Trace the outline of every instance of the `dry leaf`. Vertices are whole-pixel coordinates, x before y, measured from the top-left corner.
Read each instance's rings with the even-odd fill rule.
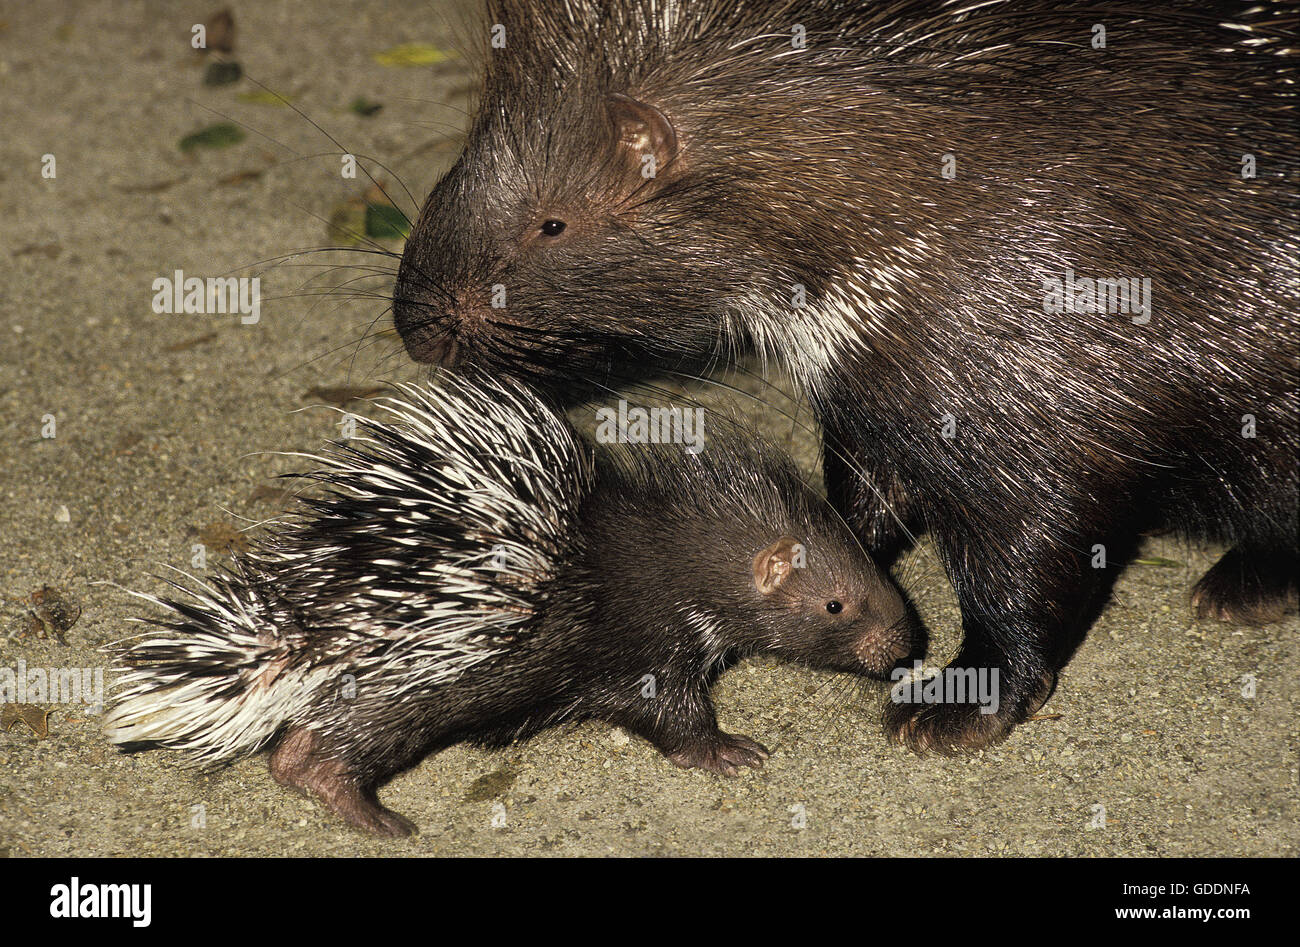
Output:
[[[259,179],[262,175],[264,171],[252,169],[254,170],[244,170],[219,178],[217,183],[221,185],[236,185]]]
[[[73,627],[82,614],[82,608],[75,600],[53,587],[47,585],[32,593],[30,614],[40,622],[46,636],[52,633],[62,644],[66,645],[65,633]]]
[[[30,704],[5,703],[0,709],[0,731],[8,732],[14,724],[20,721],[26,724],[38,738],[44,739],[48,733],[48,716],[52,711]]]
[[[128,431],[119,438],[115,448],[115,456],[123,454],[130,451],[144,440],[144,435],[135,431]]]
[[[241,531],[227,523],[221,521],[217,521],[200,528],[193,528],[195,532],[204,545],[217,552],[240,553],[248,551],[250,545],[247,539]]]
[[[363,201],[369,205],[387,205],[391,206],[392,202],[389,198],[386,192],[387,182],[384,178],[378,178],[374,182],[364,193],[362,197]]]
[[[507,793],[517,779],[517,773],[508,767],[504,767],[498,770],[480,777],[474,782],[466,793],[463,801],[472,803],[477,802],[483,802],[502,797]]]
[[[218,334],[215,330],[189,339],[166,346],[162,351],[172,353],[186,351],[207,342],[217,338]]]
[[[366,204],[361,198],[352,198],[340,204],[331,212],[327,227],[328,239],[331,244],[338,246],[353,246],[362,242],[365,226]]]
[[[234,51],[235,26],[232,12],[227,8],[216,12],[209,16],[204,25],[206,34],[206,45],[208,50],[229,54]]]

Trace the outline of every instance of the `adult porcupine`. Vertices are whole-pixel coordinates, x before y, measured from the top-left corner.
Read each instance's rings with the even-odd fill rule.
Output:
[[[330,490],[307,501],[307,516],[280,527],[229,573],[205,584],[177,585],[188,597],[155,601],[172,613],[152,623],[169,631],[131,646],[105,729],[114,743],[156,743],[188,751],[201,763],[223,762],[275,743],[270,768],[278,782],[312,791],[348,822],[381,834],[406,834],[413,826],[375,801],[375,787],[436,749],[461,741],[500,746],[561,722],[602,718],[642,735],[677,763],[732,775],[740,765],[758,766],[768,752],[753,740],[720,732],[707,690],[724,659],[749,653],[775,654],[818,667],[882,677],[913,648],[912,622],[898,591],[863,555],[846,527],[802,482],[788,457],[734,435],[713,438],[697,457],[668,446],[592,450],[574,436],[562,417],[517,383],[450,379],[436,390],[403,389],[404,400],[387,401],[390,421],[363,421],[364,437],[331,447],[314,477]]]
[[[888,729],[914,748],[972,749],[1000,739],[1043,700],[1141,529],[1159,521],[1232,546],[1193,593],[1199,615],[1255,622],[1278,617],[1295,597],[1297,558],[1297,352],[1300,348],[1300,122],[1296,121],[1297,14],[1292,4],[1179,2],[1128,6],[1039,0],[989,3],[681,0],[495,0],[488,5],[492,32],[482,104],[460,158],[428,198],[407,244],[394,293],[395,322],[414,359],[445,364],[488,364],[560,391],[750,349],[780,361],[810,398],[825,431],[827,491],[880,561],[890,562],[913,533],[930,530],[961,602],[965,639],[954,665],[1000,669],[1001,711],[985,716],[964,705],[894,707]]]

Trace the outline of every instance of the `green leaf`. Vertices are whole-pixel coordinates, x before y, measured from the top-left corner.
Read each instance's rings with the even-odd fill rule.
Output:
[[[278,107],[284,107],[291,101],[288,97],[269,90],[258,89],[240,93],[236,97],[239,101],[251,104]]]
[[[367,236],[379,239],[405,239],[409,233],[409,223],[399,209],[391,205],[383,204],[367,204],[365,218],[365,232]]]
[[[229,147],[243,141],[246,136],[242,129],[231,123],[217,123],[184,136],[179,142],[179,147],[182,152],[188,153],[198,148],[209,148],[216,149]]]
[[[209,63],[205,70],[203,81],[204,85],[211,87],[217,87],[232,84],[239,81],[243,75],[242,67],[238,62],[226,60],[217,60]]]
[[[362,96],[360,96],[353,100],[349,107],[351,111],[364,117],[368,117],[374,115],[385,107],[382,104],[373,102]]]
[[[424,43],[408,43],[398,45],[374,54],[373,59],[381,65],[392,68],[427,66],[445,62],[452,58],[449,54],[430,44]]]

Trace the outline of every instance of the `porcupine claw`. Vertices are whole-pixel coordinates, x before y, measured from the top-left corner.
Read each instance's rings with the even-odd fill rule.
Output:
[[[712,736],[698,743],[667,755],[672,762],[682,768],[701,768],[726,776],[737,776],[741,765],[759,769],[770,754],[770,750],[746,736],[718,732]]]

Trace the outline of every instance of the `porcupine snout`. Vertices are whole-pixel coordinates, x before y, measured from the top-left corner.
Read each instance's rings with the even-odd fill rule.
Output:
[[[494,320],[489,293],[473,290],[434,292],[421,279],[405,281],[399,276],[393,307],[395,325],[411,358],[416,361],[451,369],[469,360],[472,349],[503,320],[500,314]]]
[[[864,577],[865,594],[861,596],[856,619],[853,623],[854,639],[851,644],[852,653],[869,674],[886,677],[892,669],[924,649],[924,631],[914,612],[898,587],[881,574],[870,573]]]
[[[893,619],[873,623],[873,627],[864,630],[854,648],[854,653],[867,671],[876,675],[886,675],[896,666],[913,654],[921,631],[905,606]]]
[[[421,298],[415,289],[409,287],[403,288],[400,281],[394,295],[393,313],[395,326],[402,339],[408,354],[414,361],[451,368],[456,364],[460,350],[453,324],[454,316],[444,312],[435,300]]]

